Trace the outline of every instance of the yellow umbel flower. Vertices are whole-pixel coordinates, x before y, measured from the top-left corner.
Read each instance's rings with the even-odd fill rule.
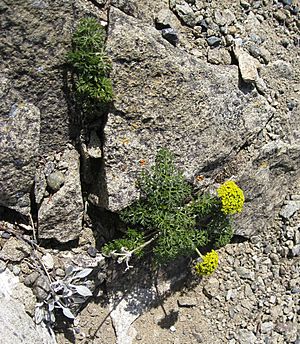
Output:
[[[222,207],[221,209],[224,214],[229,214],[231,215],[242,211],[245,198],[242,189],[239,188],[234,181],[227,181],[221,185],[218,189],[217,191],[218,195],[220,198],[222,203]]]
[[[216,251],[212,250],[212,251],[208,253],[203,257],[203,261],[198,263],[194,266],[195,272],[199,275],[203,276],[204,275],[211,275],[216,269],[218,265],[218,254]]]

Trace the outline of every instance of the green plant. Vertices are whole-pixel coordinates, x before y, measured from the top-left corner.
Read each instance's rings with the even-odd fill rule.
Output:
[[[144,231],[146,235],[157,235],[157,237],[153,251],[156,261],[163,263],[167,262],[181,255],[191,255],[195,246],[203,246],[207,241],[204,231],[196,229],[196,217],[192,207],[186,203],[191,194],[192,190],[190,185],[186,181],[181,173],[176,170],[173,160],[173,156],[169,151],[162,149],[157,154],[154,166],[148,171],[143,172],[138,182],[142,198],[134,204],[121,212],[120,217],[126,223],[137,226]]]
[[[193,205],[193,209],[194,211],[197,215],[197,217],[202,219],[207,217],[212,216],[212,214],[218,213],[220,208],[220,200],[217,198],[209,194],[203,194],[194,199]]]
[[[79,23],[73,36],[72,43],[72,51],[67,54],[67,61],[72,67],[76,75],[76,88],[77,94],[81,101],[84,107],[88,108],[92,105],[100,102],[105,103],[112,101],[113,95],[111,80],[108,78],[111,71],[111,63],[105,52],[105,38],[106,34],[104,28],[93,18],[84,18]]]
[[[133,229],[129,228],[127,231],[126,236],[125,238],[117,239],[109,243],[105,244],[105,245],[102,250],[104,254],[108,255],[113,252],[122,252],[122,250],[130,251],[135,250],[135,254],[139,257],[143,255],[143,251],[138,247],[141,247],[144,243],[145,242],[144,238],[143,233],[140,233]],[[134,249],[139,248],[136,250]]]
[[[228,216],[223,214],[222,212],[218,212],[213,216],[209,222],[206,227],[210,241],[215,248],[219,248],[224,246],[230,243],[234,233],[232,225],[232,221],[231,217]]]
[[[181,173],[177,170],[173,161],[173,156],[168,150],[162,149],[157,154],[154,166],[142,173],[137,184],[141,193],[141,198],[130,206],[121,211],[120,219],[136,231],[129,229],[125,237],[106,244],[103,251],[106,255],[117,256],[120,262],[125,260],[129,268],[128,262],[132,254],[141,254],[141,250],[152,243],[152,252],[157,263],[163,264],[180,256],[191,256],[195,251],[200,255],[199,248],[211,245],[216,248],[226,245],[231,239],[233,235],[232,223],[230,213],[224,213],[223,198],[231,205],[235,204],[226,193],[222,192],[220,198],[209,194],[194,195],[192,187],[187,182]],[[235,190],[230,195],[236,196],[239,192],[236,188],[230,187]],[[241,202],[235,202],[240,206]],[[223,190],[221,186],[218,190]]]

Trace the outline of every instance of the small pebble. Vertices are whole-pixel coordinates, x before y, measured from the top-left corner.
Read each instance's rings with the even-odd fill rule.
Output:
[[[24,280],[24,284],[28,287],[32,286],[39,276],[39,273],[36,271],[33,272],[25,277]]]
[[[290,43],[289,39],[285,38],[280,41],[280,42],[283,47],[287,48],[288,47]]]
[[[285,5],[291,5],[293,0],[282,0],[281,2]]]
[[[292,249],[292,256],[295,257],[300,256],[300,243],[299,245],[293,246]]]
[[[13,272],[15,276],[19,276],[19,275],[21,271],[21,270],[18,266],[14,265],[13,268]]]
[[[197,305],[197,300],[196,300],[193,298],[183,298],[185,297],[178,299],[177,301],[179,306],[182,307],[193,307]]]
[[[216,36],[212,36],[207,38],[207,42],[209,46],[216,47],[220,45],[221,41],[222,40],[218,37]]]
[[[290,11],[293,15],[297,15],[299,13],[300,9],[300,8],[296,6],[292,6],[290,7]]]
[[[203,341],[203,339],[200,333],[196,332],[193,332],[192,334],[196,340],[198,344],[199,343],[202,343]]]
[[[137,334],[135,338],[135,339],[139,341],[142,340],[142,336],[139,334]]]
[[[288,108],[291,112],[297,105],[298,104],[294,101],[292,100],[288,102],[287,105]]]
[[[97,275],[98,283],[100,284],[104,282],[107,276],[104,272],[99,272]]]
[[[52,255],[50,253],[46,253],[42,258],[42,261],[45,266],[48,270],[52,270],[54,266],[54,261]]]
[[[161,30],[162,37],[166,39],[168,42],[174,46],[176,46],[178,44],[179,40],[178,36],[176,32],[173,28],[166,28]]]
[[[5,271],[6,267],[6,263],[2,260],[0,260],[0,273],[4,271]]]
[[[261,239],[260,238],[259,236],[252,236],[250,239],[251,243],[255,244],[259,243]]]
[[[240,3],[241,6],[245,9],[249,9],[250,8],[250,4],[246,1],[245,0],[241,0]]]
[[[90,246],[87,251],[88,254],[93,258],[95,258],[97,254],[98,251],[95,247],[91,246]]]
[[[75,334],[79,334],[81,332],[79,327],[75,327],[74,330]]]
[[[294,287],[291,291],[292,294],[299,294],[300,292],[300,288],[295,287],[295,289]]]
[[[274,17],[280,22],[284,22],[287,18],[286,14],[281,10],[278,11],[274,13]]]
[[[47,179],[47,184],[50,189],[55,192],[59,190],[64,183],[65,179],[65,177],[63,173],[59,171],[57,171],[50,174]]]
[[[65,273],[63,269],[59,268],[55,270],[56,276],[59,277],[64,277],[65,275]]]
[[[9,239],[11,236],[12,235],[8,232],[6,232],[4,231],[1,236],[3,239]]]

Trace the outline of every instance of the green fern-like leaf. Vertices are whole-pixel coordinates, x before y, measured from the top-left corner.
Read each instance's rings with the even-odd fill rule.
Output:
[[[143,233],[137,231],[129,228],[126,233],[126,235],[122,238],[111,241],[113,242],[108,243],[102,248],[102,252],[107,255],[108,255],[112,252],[120,252],[124,248],[128,251],[136,250],[135,253],[136,256],[140,257],[144,254],[142,249],[137,249],[140,246],[144,243],[144,237]]]
[[[233,233],[230,216],[222,213],[222,204],[220,198],[206,194],[194,196],[190,185],[186,182],[183,176],[176,168],[173,159],[173,155],[168,151],[163,149],[158,152],[154,165],[149,170],[142,173],[138,183],[141,192],[142,198],[120,212],[120,217],[127,225],[137,227],[137,233],[143,233],[145,238],[150,242],[155,261],[159,264],[164,264],[181,256],[190,256],[198,249],[209,244],[217,248],[227,244],[231,240]],[[135,247],[142,241],[135,236],[131,236],[127,234],[124,238],[116,240],[106,246],[111,250],[115,249],[119,250],[123,247]]]
[[[207,230],[208,236],[211,242],[215,248],[219,248],[229,244],[233,236],[234,232],[232,227],[231,218],[221,213],[220,214],[212,218],[208,225],[207,226]]]
[[[158,235],[153,251],[156,262],[164,263],[183,255],[191,255],[195,247],[205,245],[207,241],[206,231],[196,229],[196,217],[195,210],[191,203],[187,204],[186,200],[191,198],[191,187],[185,180],[182,174],[176,169],[173,159],[173,155],[168,151],[163,149],[158,152],[156,157],[155,164],[150,170],[143,173],[140,178],[138,184],[142,194],[143,198],[121,212],[121,219],[125,222],[131,225],[141,226],[148,233],[157,233]]]
[[[108,78],[112,67],[111,62],[104,50],[105,38],[105,29],[93,18],[84,18],[79,23],[73,37],[73,50],[66,55],[67,61],[72,67],[77,76],[76,88],[79,98],[83,103],[83,107],[90,109],[94,103],[100,102],[105,103],[111,102],[113,99],[113,92],[111,80]]]
[[[139,187],[141,192],[150,204],[156,207],[163,208],[167,210],[171,210],[183,204],[187,197],[191,195],[191,188],[181,173],[175,167],[172,153],[165,149],[161,149],[156,156],[155,164],[150,170],[143,173],[139,181]]]

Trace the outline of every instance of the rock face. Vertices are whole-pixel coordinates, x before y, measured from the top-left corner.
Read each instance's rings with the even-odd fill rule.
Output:
[[[27,303],[30,295],[33,299],[33,305],[34,303],[34,297],[29,289],[19,283],[17,278],[8,270],[6,270],[0,274],[0,319],[1,323],[0,334],[0,338],[8,344],[36,344],[40,343],[47,344],[55,344],[56,342],[54,338],[52,338],[46,328],[35,324],[31,317],[25,312],[24,297]]]
[[[68,107],[62,87],[63,83],[63,75],[60,66],[64,61],[66,49],[70,44],[73,14],[72,1],[66,1],[56,0],[51,2],[47,1],[18,1],[8,0],[1,14],[2,18],[1,23],[1,70],[10,82],[9,88],[19,91],[21,97],[32,103],[40,110],[41,119],[40,147],[43,154],[60,149],[61,145],[68,141],[69,133]]]
[[[158,148],[165,147],[174,152],[178,166],[189,180],[202,190],[230,178],[235,179],[246,192],[246,209],[238,219],[236,234],[248,236],[263,228],[272,216],[274,207],[279,207],[289,191],[297,192],[299,173],[299,71],[293,58],[297,30],[299,23],[295,6],[282,10],[279,3],[276,11],[269,2],[257,3],[233,2],[228,9],[216,2],[174,0],[170,1],[130,0],[97,1],[71,0],[19,1],[1,1],[0,48],[1,57],[0,94],[0,160],[0,205],[28,215],[32,212],[39,220],[41,238],[55,238],[63,242],[77,238],[80,232],[83,206],[78,171],[78,156],[69,157],[74,163],[74,171],[61,154],[76,137],[81,151],[83,191],[96,209],[106,208],[114,212],[123,208],[139,197],[135,182],[140,171],[152,164]],[[75,108],[65,61],[66,52],[70,49],[72,34],[79,18],[91,15],[105,20],[104,8],[109,8],[110,15],[108,29],[107,50],[113,61],[112,76],[116,98],[105,128],[106,142],[103,150],[103,119],[95,118],[93,123],[85,123]],[[257,6],[265,12],[286,13],[288,34],[273,40],[274,26],[266,27],[262,16],[257,14]],[[275,15],[273,24],[280,32],[282,19]],[[233,58],[232,49],[237,42],[241,43],[240,52]],[[204,182],[197,181],[200,174],[206,178]]]
[[[32,187],[34,178],[39,146],[40,132],[40,112],[38,108],[31,103],[22,102],[20,98],[13,104],[9,106],[3,98],[6,97],[5,90],[1,89],[4,91],[0,96],[1,102],[0,110],[3,114],[0,118],[0,144],[1,148],[0,155],[1,166],[0,173],[0,205],[12,208],[26,215],[30,212],[30,201],[29,194]],[[8,79],[2,78],[0,81],[8,88]],[[10,108],[5,110],[5,102]]]
[[[28,0],[16,1],[0,1],[1,22],[0,27],[0,147],[0,206],[15,210],[24,215],[32,213],[34,218],[39,217],[41,238],[50,238],[52,234],[59,240],[65,241],[76,238],[82,227],[82,205],[78,155],[73,153],[67,157],[67,177],[66,185],[62,187],[63,179],[60,174],[63,167],[57,171],[58,156],[78,137],[81,129],[80,115],[73,110],[74,104],[71,88],[70,74],[65,62],[66,53],[70,50],[73,30],[81,17],[95,12],[95,6],[84,1],[77,0],[32,1]],[[94,138],[88,148],[93,156],[99,157],[99,149]],[[53,202],[48,202],[49,192],[54,193]],[[69,235],[62,229],[69,227]],[[40,206],[39,215],[35,214]],[[72,167],[68,166],[69,163],[74,163]],[[58,234],[58,228],[63,231]]]
[[[43,239],[54,238],[61,242],[66,242],[78,238],[81,231],[83,208],[83,202],[81,193],[81,189],[79,165],[79,154],[73,149],[64,151],[61,160],[61,164],[66,164],[67,168],[65,175],[65,180],[63,186],[56,192],[49,197],[44,199],[38,212],[39,220],[39,237]]]
[[[135,184],[136,175],[141,169],[140,160],[145,160],[147,164],[151,163],[158,149],[164,146],[174,152],[178,166],[182,168],[187,178],[192,181],[198,174],[218,167],[247,142],[251,141],[272,116],[273,111],[264,98],[255,92],[246,92],[239,89],[238,70],[236,66],[213,67],[174,47],[161,37],[159,32],[141,21],[134,19],[111,7],[108,50],[113,60],[113,80],[116,96],[115,111],[109,115],[105,130],[106,138],[105,151],[107,183],[110,209],[116,211],[126,206],[139,196]]]
[[[1,72],[0,81],[1,85],[0,90],[1,105],[0,110],[1,155],[0,184],[0,204],[18,211],[28,216],[30,210],[29,194],[34,183],[35,168],[38,162],[38,155],[43,157],[60,149],[69,139],[69,131],[68,106],[63,89],[63,72],[60,66],[64,61],[66,49],[70,44],[72,19],[73,14],[72,1],[53,1],[50,6],[49,1],[10,1],[5,1],[5,5],[1,5],[1,34],[0,45],[1,57],[0,66]],[[58,6],[61,10],[57,11]]]

